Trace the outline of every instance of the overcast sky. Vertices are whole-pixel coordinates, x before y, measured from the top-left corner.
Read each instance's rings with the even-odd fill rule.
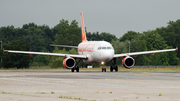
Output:
[[[43,25],[43,24],[47,25],[51,28],[57,25],[61,19],[69,20],[70,23],[73,20],[75,20],[78,22],[80,27],[80,11],[82,11],[84,18],[84,22],[88,32],[107,32],[116,35],[118,38],[128,31],[133,30],[131,31],[141,32],[155,29],[158,27],[167,26],[167,22],[171,21],[175,21],[180,19],[180,0],[0,0],[0,27],[4,26],[13,25],[16,27],[22,27],[23,24],[27,24],[33,22],[39,25]]]

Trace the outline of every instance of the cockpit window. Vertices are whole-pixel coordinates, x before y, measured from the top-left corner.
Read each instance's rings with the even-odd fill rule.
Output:
[[[101,47],[98,47],[98,50],[101,50]]]

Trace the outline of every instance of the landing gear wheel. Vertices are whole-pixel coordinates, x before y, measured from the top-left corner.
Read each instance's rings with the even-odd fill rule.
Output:
[[[71,72],[74,72],[74,68],[73,69],[72,67]]]
[[[113,58],[111,61],[112,65],[110,67],[110,72],[113,72],[113,68],[114,69],[116,73],[118,71],[118,67],[116,65],[116,58]]]
[[[111,66],[110,68],[110,72],[113,72],[113,67]]]
[[[118,68],[119,67],[115,66],[115,71],[118,72]]]
[[[102,72],[106,72],[106,68],[102,68]]]
[[[77,66],[76,68],[76,72],[79,72],[79,67]]]

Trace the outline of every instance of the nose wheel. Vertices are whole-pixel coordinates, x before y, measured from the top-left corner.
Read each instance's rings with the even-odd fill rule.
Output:
[[[106,72],[106,68],[103,64],[102,71],[102,72]]]
[[[102,68],[102,72],[106,72],[106,68]]]

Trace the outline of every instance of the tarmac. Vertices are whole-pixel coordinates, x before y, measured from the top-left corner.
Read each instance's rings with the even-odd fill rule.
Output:
[[[79,101],[137,101],[180,101],[180,72],[168,72],[146,71],[122,71],[116,72],[86,71],[80,71],[79,73],[75,72],[73,74],[70,70],[58,71],[53,71],[21,70],[0,70],[0,101]]]

